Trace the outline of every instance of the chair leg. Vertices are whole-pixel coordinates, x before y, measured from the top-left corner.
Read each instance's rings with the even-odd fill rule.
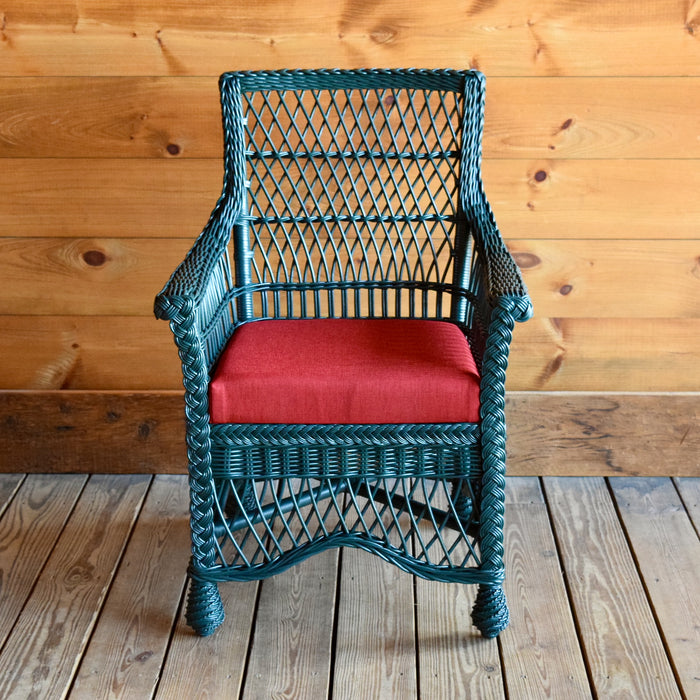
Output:
[[[509,625],[509,612],[504,592],[501,586],[494,586],[480,585],[472,612],[472,621],[484,637],[489,638],[495,637]]]
[[[224,620],[225,615],[217,584],[191,579],[187,602],[186,615],[186,623],[200,636],[210,636]]]

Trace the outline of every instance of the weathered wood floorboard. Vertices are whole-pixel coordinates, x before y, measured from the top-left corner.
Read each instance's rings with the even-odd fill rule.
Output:
[[[151,477],[97,475],[90,478],[75,509],[29,597],[0,657],[0,695],[3,699],[60,698],[65,696],[82,655],[149,483]]]
[[[79,670],[72,695],[88,699],[132,697],[149,698],[157,685],[170,633],[184,587],[189,545],[187,477],[159,475],[154,480]]]
[[[510,698],[590,698],[590,689],[578,642],[545,503],[538,478],[530,477],[508,480],[506,495],[507,512],[505,553],[506,559],[506,576],[505,589],[512,618],[520,624],[511,624],[500,636],[506,684]]]
[[[0,521],[0,569],[3,574],[0,585],[0,645],[7,639],[45,563],[52,551],[67,519],[87,479],[87,475],[71,475],[57,480],[51,475],[29,474]]]
[[[506,556],[511,625],[497,641],[478,638],[469,616],[476,587],[420,581],[359,550],[327,551],[276,578],[263,582],[221,584],[226,620],[213,636],[197,638],[184,623],[183,589],[188,552],[185,477],[150,477],[62,475],[0,475],[0,614],[8,617],[6,638],[0,642],[0,697],[53,698],[133,697],[166,700],[176,697],[399,698],[575,698],[610,697],[669,698],[698,696],[699,600],[697,519],[700,490],[699,478],[631,478],[605,479],[545,477],[543,495],[538,478],[509,478],[507,487]]]
[[[2,474],[0,477],[0,517],[10,502],[13,496],[19,488],[25,478],[25,474]]]
[[[547,477],[545,481],[547,497],[569,584],[573,606],[593,684],[599,697],[621,697],[624,692],[635,698],[681,698],[638,572],[604,480],[599,478]],[[655,563],[661,570],[667,566],[661,558]]]
[[[393,567],[388,567],[380,560],[361,550],[348,549],[343,552],[340,596],[339,601],[333,697],[339,700],[352,700],[356,698],[408,698],[417,696],[413,599],[413,584],[411,576]]]
[[[637,564],[671,655],[678,678],[687,698],[700,697],[700,600],[697,595],[698,579],[700,572],[700,541],[674,486],[669,479],[616,478],[610,480],[615,499],[636,558]]]
[[[501,662],[497,639],[483,639],[471,622],[471,611],[476,593],[476,587],[452,583],[435,582],[416,579],[418,658],[420,673],[420,698],[480,698],[484,700],[505,698]]]
[[[679,492],[685,507],[697,533],[700,534],[700,479],[694,478],[678,478],[673,480]]]

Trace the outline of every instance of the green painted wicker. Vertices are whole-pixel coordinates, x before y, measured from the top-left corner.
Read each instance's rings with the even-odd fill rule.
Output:
[[[496,636],[509,622],[502,589],[505,456],[504,383],[513,323],[529,318],[532,308],[517,267],[504,245],[483,192],[480,170],[485,78],[478,72],[445,70],[304,70],[226,73],[220,79],[225,149],[224,190],[203,233],[155,301],[156,315],[171,322],[184,373],[191,500],[192,551],[187,619],[198,634],[208,635],[224,620],[218,584],[224,581],[257,579],[272,575],[327,547],[350,546],[368,550],[406,570],[429,579],[480,584],[472,619],[485,636]],[[463,330],[481,371],[481,421],[477,424],[337,425],[211,425],[208,412],[208,381],[219,354],[238,326],[261,319],[402,317],[450,321]]]

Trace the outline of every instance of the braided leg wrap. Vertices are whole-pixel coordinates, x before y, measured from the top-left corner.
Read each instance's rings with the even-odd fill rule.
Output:
[[[512,311],[507,304],[496,306],[493,311],[483,363],[483,375],[481,395],[482,449],[483,467],[480,529],[482,568],[498,570],[503,569],[503,536],[505,489],[506,442],[505,419],[505,383],[508,355],[514,322]]]
[[[529,312],[529,300],[516,297],[503,297],[493,310],[483,362],[482,401],[481,417],[482,421],[482,448],[483,470],[480,515],[480,541],[482,568],[502,577],[504,565],[504,534],[506,447],[505,398],[505,383],[509,349],[516,318],[524,318]],[[472,615],[473,622],[485,637],[494,637],[508,625],[509,615],[504,593],[499,580],[498,585],[480,585]]]
[[[210,636],[224,620],[225,615],[217,583],[203,582],[196,579],[191,579],[188,595],[185,619],[188,625],[200,636]]]
[[[489,638],[495,637],[509,625],[509,613],[504,592],[501,586],[490,586],[480,585],[472,612],[472,621],[484,637]]]
[[[208,416],[207,371],[205,357],[195,325],[194,315],[186,302],[180,312],[170,323],[182,363],[185,392],[186,436],[189,471],[190,503],[190,529],[192,548],[192,567],[201,571],[215,564],[216,552],[213,518],[215,497],[211,469],[211,446]],[[193,579],[188,598],[186,617],[188,623],[202,636],[212,633],[223,620],[224,614],[216,583]]]

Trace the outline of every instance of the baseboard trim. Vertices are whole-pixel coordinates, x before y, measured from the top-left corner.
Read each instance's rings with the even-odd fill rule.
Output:
[[[512,475],[629,476],[700,476],[700,393],[652,393],[513,392],[508,395],[506,406],[508,425],[508,473]],[[0,391],[0,472],[31,473],[186,473],[182,392],[77,391]]]

